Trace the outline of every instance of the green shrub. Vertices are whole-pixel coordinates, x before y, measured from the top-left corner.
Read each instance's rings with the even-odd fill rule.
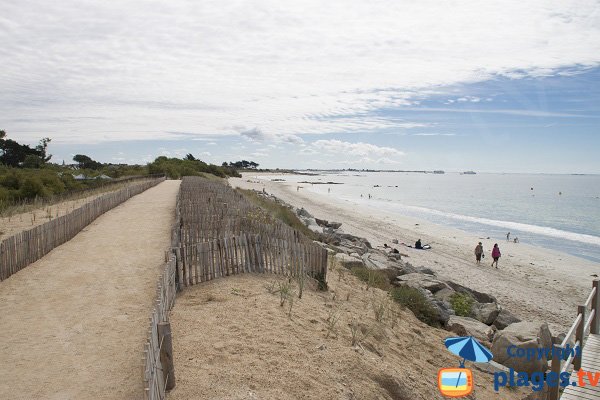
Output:
[[[418,289],[406,286],[393,288],[390,292],[390,297],[395,301],[411,310],[416,317],[423,322],[431,326],[439,327],[438,316],[439,316],[437,311],[427,300],[423,293],[421,293]]]
[[[366,267],[353,267],[350,272],[360,280],[367,283],[369,287],[375,287],[386,291],[390,289],[390,285],[388,277],[386,273],[382,271],[378,270],[370,269]]]
[[[468,317],[472,317],[472,306],[475,300],[471,296],[466,293],[454,293],[450,299],[450,303],[455,312],[456,316]]]

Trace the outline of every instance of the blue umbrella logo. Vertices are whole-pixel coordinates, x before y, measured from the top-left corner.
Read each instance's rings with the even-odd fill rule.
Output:
[[[466,360],[483,363],[488,362],[493,358],[493,354],[479,343],[474,337],[470,336],[466,337],[454,337],[446,338],[444,342],[449,351],[463,358],[463,359],[460,363],[460,368],[464,368],[465,359]],[[459,373],[456,386],[458,386],[462,374]]]
[[[493,354],[483,346],[472,336],[465,337],[454,337],[446,338],[444,342],[449,351],[463,358],[463,360],[460,364],[460,368],[464,368],[464,364],[465,360],[483,363],[488,362],[493,358]]]

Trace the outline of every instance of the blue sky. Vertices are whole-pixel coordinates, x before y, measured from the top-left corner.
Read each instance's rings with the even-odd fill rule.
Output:
[[[268,0],[228,3],[208,0],[201,2],[178,0],[163,4],[138,0],[115,3],[64,1],[59,4],[31,0],[0,3],[0,56],[4,61],[0,82],[0,127],[16,140],[32,144],[49,135],[53,161],[70,160],[76,152],[104,162],[146,163],[161,155],[181,157],[188,153],[213,163],[243,159],[253,160],[265,167],[312,168],[441,169],[449,171],[600,173],[600,134],[600,6],[597,1],[462,1],[451,3],[394,1],[292,2]]]

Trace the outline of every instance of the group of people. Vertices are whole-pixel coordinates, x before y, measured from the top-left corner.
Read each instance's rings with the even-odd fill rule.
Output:
[[[494,267],[494,263],[496,268],[498,268],[498,261],[501,256],[501,252],[497,243],[493,247],[491,256],[492,254],[493,261],[491,265],[493,267]],[[479,242],[475,249],[475,252],[476,262],[479,266],[481,259],[485,257],[482,242]]]

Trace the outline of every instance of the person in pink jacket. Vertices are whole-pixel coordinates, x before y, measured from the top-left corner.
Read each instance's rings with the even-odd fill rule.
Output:
[[[495,262],[496,265],[496,268],[498,268],[498,261],[501,256],[500,250],[497,243],[495,243],[493,248],[492,251],[492,255],[493,261],[491,265],[493,268]]]

